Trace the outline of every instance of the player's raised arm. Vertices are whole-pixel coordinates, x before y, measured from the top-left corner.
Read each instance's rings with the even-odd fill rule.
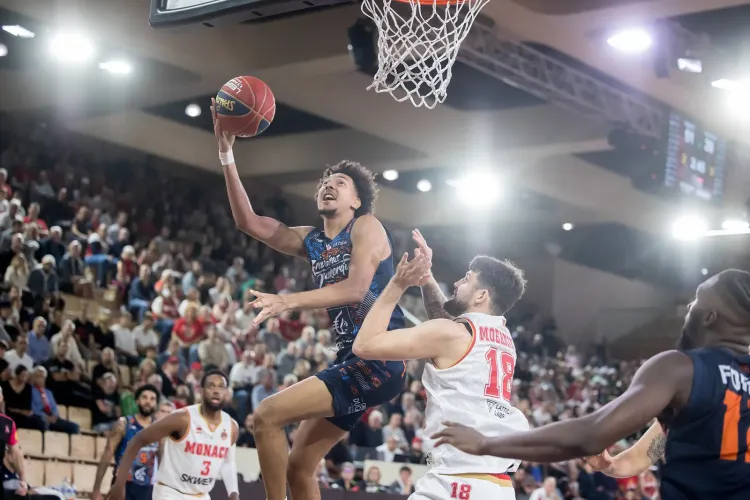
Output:
[[[276,316],[287,310],[326,308],[362,302],[367,293],[379,264],[390,251],[390,243],[384,227],[374,216],[367,214],[357,218],[352,229],[352,249],[348,276],[340,282],[314,290],[282,295],[268,294],[253,291],[257,298],[253,303],[255,308],[263,308],[255,318],[254,324],[259,324],[269,317]]]
[[[429,278],[421,285],[421,289],[423,300],[425,310],[429,319],[441,318],[450,319],[454,319],[454,317],[445,311],[443,307],[447,300],[434,276],[430,274]],[[425,239],[419,230],[415,229],[412,233],[413,239],[424,256],[432,262],[432,250],[427,244]]]
[[[214,129],[219,148],[219,155],[222,162],[227,191],[233,217],[236,225],[241,231],[266,244],[276,250],[289,255],[301,257],[305,257],[304,238],[310,231],[312,227],[298,227],[290,228],[278,220],[269,217],[261,216],[254,212],[252,205],[239,177],[233,155],[232,148],[235,137],[221,129],[220,123],[217,119],[214,99],[212,99],[211,110],[214,122]]]
[[[687,402],[692,384],[693,364],[688,356],[678,351],[669,351],[650,358],[637,372],[630,386],[622,395],[590,415],[544,426],[533,430],[488,439],[476,431],[450,422],[446,428],[435,435],[438,444],[449,444],[469,453],[480,455],[488,455],[537,462],[554,462],[598,454],[609,445],[640,430],[667,408],[679,407]]]
[[[127,464],[132,464],[141,448],[150,444],[169,437],[178,440],[182,438],[188,430],[190,423],[190,418],[187,410],[178,410],[161,419],[138,432],[129,442],[120,461],[124,465],[118,469],[115,481],[107,496],[107,500],[123,500],[125,495],[125,487],[130,469]]]
[[[612,477],[621,478],[628,478],[642,473],[664,456],[666,441],[666,436],[660,423],[656,420],[643,436],[631,447],[613,457],[606,450],[599,454],[585,459],[594,469]]]
[[[120,417],[112,431],[107,438],[105,449],[99,460],[92,492],[92,500],[101,500],[101,485],[106,471],[114,456],[115,452],[125,433],[127,423],[125,417]],[[126,463],[125,468],[129,468]]]

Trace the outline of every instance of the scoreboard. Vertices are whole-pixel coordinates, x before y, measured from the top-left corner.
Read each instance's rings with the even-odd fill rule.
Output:
[[[669,191],[675,191],[690,197],[710,202],[720,202],[724,194],[727,163],[727,140],[709,131],[694,121],[686,118],[676,111],[672,111],[669,118],[666,148],[666,169],[664,173],[664,186]]]

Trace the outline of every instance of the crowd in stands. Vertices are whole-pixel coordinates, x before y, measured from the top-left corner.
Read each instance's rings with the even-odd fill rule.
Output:
[[[293,311],[253,329],[254,312],[248,304],[249,290],[256,288],[281,294],[302,289],[309,284],[309,271],[304,264],[287,260],[235,230],[220,178],[198,180],[170,175],[166,169],[124,163],[102,164],[47,134],[22,134],[5,130],[0,138],[0,277],[4,277],[0,297],[0,382],[5,400],[5,411],[22,428],[80,433],[79,425],[60,416],[59,405],[91,408],[93,432],[105,433],[120,416],[135,413],[133,389],[150,382],[180,408],[198,401],[201,374],[214,366],[228,372],[231,388],[225,410],[242,424],[239,446],[254,447],[253,410],[265,398],[325,368],[335,357],[333,336],[325,311]],[[422,430],[425,395],[420,379],[423,362],[410,362],[404,394],[387,405],[369,410],[355,429],[334,447],[318,471],[321,488],[410,493],[414,486],[410,464],[426,464],[427,445]],[[628,383],[638,365],[630,363],[606,363],[602,357],[587,357],[559,343],[551,327],[520,320],[513,332],[519,357],[514,380],[513,402],[535,426],[579,416],[614,398]],[[595,472],[580,460],[559,464],[525,464],[513,475],[518,500],[638,500],[655,498],[656,480],[652,473],[619,481]],[[397,482],[381,485],[379,468],[357,469],[366,458],[403,463]],[[259,204],[267,214],[289,223],[295,215],[281,197],[272,197]],[[406,307],[415,314],[423,310],[416,297],[408,297]],[[287,428],[290,443],[294,441],[296,428]]]

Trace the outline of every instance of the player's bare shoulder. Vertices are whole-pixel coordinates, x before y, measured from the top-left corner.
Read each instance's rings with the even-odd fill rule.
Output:
[[[381,260],[387,257],[391,252],[388,234],[383,224],[372,214],[365,214],[357,218],[352,227],[352,239],[356,251],[356,246],[362,245],[371,251],[376,249],[381,255]]]

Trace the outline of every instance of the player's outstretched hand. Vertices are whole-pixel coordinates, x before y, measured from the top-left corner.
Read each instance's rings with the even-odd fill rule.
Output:
[[[281,295],[260,292],[253,290],[248,291],[257,298],[250,303],[255,309],[261,309],[261,310],[253,321],[253,325],[256,327],[268,318],[278,316],[288,309],[285,298]]]
[[[215,135],[219,148],[219,152],[227,152],[231,150],[236,137],[222,129],[221,124],[217,118],[215,98],[211,98],[211,112],[213,120],[214,130]]]
[[[431,266],[430,260],[418,249],[415,249],[413,260],[408,260],[408,253],[404,253],[396,269],[393,279],[394,283],[404,290],[412,286],[421,286],[425,284],[429,278],[429,270]]]
[[[606,449],[598,455],[586,457],[584,459],[588,465],[592,467],[596,471],[606,472],[612,470],[614,466],[613,458]]]
[[[431,262],[432,261],[433,251],[428,245],[425,239],[421,233],[417,228],[412,231],[412,237],[417,246],[422,254]]]
[[[430,437],[436,440],[435,446],[447,444],[467,453],[474,455],[482,455],[481,449],[486,437],[474,429],[452,422],[443,422],[444,428]]]

